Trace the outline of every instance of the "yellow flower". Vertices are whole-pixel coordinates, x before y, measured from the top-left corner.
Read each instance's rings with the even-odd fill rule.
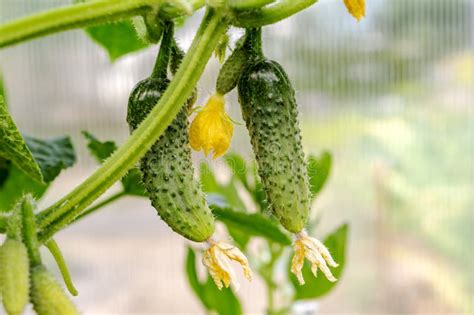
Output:
[[[211,239],[207,242],[211,245],[205,252],[203,258],[203,263],[207,268],[210,274],[219,290],[224,287],[222,286],[229,287],[232,282],[238,290],[239,285],[236,281],[235,274],[231,265],[231,260],[238,262],[242,267],[246,278],[251,282],[252,278],[248,260],[240,250],[234,246],[223,242],[216,242]]]
[[[295,254],[292,260],[291,272],[297,276],[298,281],[301,285],[305,284],[302,272],[305,256],[311,264],[311,270],[315,277],[317,277],[317,271],[319,267],[329,281],[334,282],[337,280],[332,274],[328,266],[337,267],[338,265],[331,256],[327,248],[318,240],[308,236],[306,232],[302,231],[296,235],[297,238],[294,243]]]
[[[364,16],[365,18],[365,0],[344,0],[345,5],[351,15],[357,19],[359,22]]]
[[[196,116],[191,125],[189,134],[190,144],[193,149],[197,151],[203,150],[207,156],[212,148],[214,151],[214,159],[224,154],[228,150],[233,133],[233,123],[225,111],[224,107],[225,103],[224,96],[218,93],[216,93],[210,97],[206,105]]]

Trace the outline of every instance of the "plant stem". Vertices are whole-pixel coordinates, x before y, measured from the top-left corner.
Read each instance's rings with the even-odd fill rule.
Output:
[[[59,247],[54,239],[50,239],[45,245],[48,249],[55,260],[58,267],[62,276],[67,289],[74,296],[78,295],[77,289],[75,288],[66,263]]]
[[[270,250],[271,258],[259,271],[266,285],[267,289],[267,314],[272,314],[276,313],[274,302],[274,295],[277,285],[273,279],[274,277],[274,268],[276,263],[281,256],[283,252],[283,247],[271,241],[267,241],[267,245],[269,252]]]
[[[228,3],[231,8],[239,10],[243,10],[254,9],[259,8],[271,3],[275,2],[277,0],[229,0]]]
[[[39,245],[37,235],[37,230],[35,217],[33,207],[35,201],[34,200],[31,195],[26,195],[21,202],[21,212],[23,237],[23,241],[27,249],[30,262],[31,265],[34,266],[41,264],[41,258],[39,250]]]
[[[160,47],[151,76],[151,77],[161,79],[167,79],[167,72],[171,48],[173,44],[173,37],[174,29],[173,22],[166,21],[164,26],[163,35],[161,41]]]
[[[118,1],[104,0],[87,2],[54,9],[18,19],[0,26],[0,48],[38,37],[62,31],[110,22],[154,11],[158,13],[160,6],[162,6],[163,14],[170,18],[185,14],[182,9],[181,1],[165,0],[124,0]],[[204,0],[192,0],[187,8],[195,10],[204,5]]]
[[[266,25],[275,23],[288,17],[310,6],[319,0],[285,0],[263,8],[259,10],[249,11],[240,11],[234,12],[234,17],[231,22],[231,24],[241,27],[260,27]]]
[[[94,173],[75,189],[48,209],[45,209],[46,213],[39,222],[39,227],[42,229],[40,239],[45,242],[57,231],[72,221],[89,205],[125,174],[149,149],[171,123],[192,92],[221,36],[228,24],[221,12],[211,8],[207,11],[190,48],[176,74],[165,92],[148,116],[122,146],[98,169]]]
[[[76,222],[85,217],[91,214],[97,210],[109,204],[126,195],[126,191],[122,191],[120,192],[115,194],[106,199],[101,202],[97,203],[97,205],[91,207],[83,212],[72,221],[71,224]]]
[[[245,47],[246,51],[251,52],[251,58],[255,59],[262,58],[263,58],[262,43],[262,32],[261,28],[247,28],[245,37],[246,36],[244,44],[244,49]]]

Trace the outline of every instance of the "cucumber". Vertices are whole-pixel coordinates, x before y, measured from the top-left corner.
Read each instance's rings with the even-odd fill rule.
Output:
[[[249,31],[237,41],[235,49],[222,66],[219,72],[216,82],[216,90],[219,94],[224,95],[228,93],[236,87],[241,75],[245,68],[253,58],[262,56],[259,52],[260,48],[260,44],[258,40],[260,35],[260,29],[249,29]]]
[[[219,72],[218,77],[216,81],[216,90],[219,94],[224,95],[228,93],[236,87],[240,76],[247,62],[248,55],[247,51],[243,45],[245,36],[238,41],[234,50],[230,56],[226,60],[222,66]]]
[[[214,231],[214,217],[206,202],[199,184],[194,178],[194,169],[192,163],[188,137],[188,106],[184,106],[171,124],[160,138],[150,149],[140,161],[140,167],[142,174],[142,179],[149,198],[160,216],[174,231],[192,241],[202,242],[210,238]],[[167,33],[171,38],[162,40],[162,44],[155,68],[151,77],[139,82],[130,95],[128,106],[127,121],[132,132],[155,106],[168,85],[169,81],[166,77],[168,62],[169,50],[168,43],[172,42],[172,34]]]
[[[38,265],[31,270],[31,298],[34,309],[38,315],[72,315],[79,314],[74,305],[64,291],[61,286],[49,272],[48,272],[43,265]]]
[[[283,69],[277,62],[265,59],[259,50],[259,42],[254,45],[253,57],[240,77],[238,85],[238,95],[241,106],[243,117],[250,135],[251,142],[258,166],[258,170],[267,198],[270,208],[275,216],[287,230],[293,233],[297,233],[303,230],[307,222],[310,205],[310,192],[306,164],[301,139],[295,93],[288,77]]]
[[[29,261],[26,246],[20,241],[8,238],[7,239],[0,248],[0,292],[2,297],[3,305],[8,315],[9,314],[21,314],[28,303],[29,297]]]
[[[21,314],[28,303],[29,297],[29,276],[30,260],[28,256],[28,252],[22,232],[24,228],[23,223],[24,217],[22,211],[22,205],[23,201],[16,203],[7,219],[6,230],[6,238],[0,249],[0,294],[6,314]],[[25,199],[28,197],[22,197]]]

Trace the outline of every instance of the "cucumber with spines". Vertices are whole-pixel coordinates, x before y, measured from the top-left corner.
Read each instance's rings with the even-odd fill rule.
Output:
[[[21,314],[28,303],[29,289],[29,261],[26,247],[21,241],[9,238],[7,238],[0,248],[0,295],[7,314]]]
[[[38,315],[74,315],[79,314],[76,308],[64,291],[60,284],[56,280],[52,274],[48,272],[43,265],[39,265],[31,269],[31,298],[34,309]]]
[[[0,294],[4,308],[7,314],[21,314],[28,303],[29,297],[29,267],[30,263],[27,249],[24,243],[22,232],[23,227],[22,222],[22,202],[18,202],[13,209],[11,213],[7,218],[6,235],[6,239],[0,248]]]
[[[287,75],[283,69],[277,62],[265,59],[261,52],[258,30],[253,30],[256,34],[250,60],[239,80],[238,93],[244,119],[249,132],[258,167],[258,171],[264,187],[269,205],[273,213],[288,231],[297,233],[304,229],[308,218],[310,203],[310,195],[309,184],[298,119],[298,113],[294,90]]]
[[[192,241],[201,242],[210,238],[214,231],[214,218],[211,211],[207,205],[199,184],[194,178],[194,172],[188,138],[188,106],[183,106],[177,116],[159,139],[144,156],[139,163],[142,174],[142,179],[151,203],[161,217],[174,231]],[[164,92],[169,83],[166,76],[168,64],[169,51],[172,41],[172,31],[165,29],[165,35],[170,37],[162,39],[162,44],[155,68],[151,77],[139,82],[130,95],[127,118],[131,131],[135,130],[141,122],[153,108]],[[193,98],[187,101],[192,102]]]
[[[236,87],[241,76],[245,68],[254,57],[258,56],[253,51],[260,49],[258,41],[255,40],[255,36],[259,36],[257,29],[251,29],[236,42],[235,47],[231,55],[226,60],[220,69],[216,83],[216,90],[219,94],[224,95],[228,93]]]

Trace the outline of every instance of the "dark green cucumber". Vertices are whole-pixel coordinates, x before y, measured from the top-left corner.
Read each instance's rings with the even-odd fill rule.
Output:
[[[305,160],[298,121],[298,113],[294,90],[283,68],[276,62],[256,57],[246,68],[240,78],[238,86],[238,93],[244,119],[250,135],[252,145],[256,158],[259,172],[269,204],[273,213],[287,230],[294,233],[300,232],[306,226],[310,204],[310,192]]]
[[[184,106],[177,116],[161,137],[151,148],[140,161],[143,182],[153,206],[164,221],[176,232],[190,240],[198,242],[204,241],[211,237],[214,231],[214,218],[211,211],[207,205],[199,184],[194,178],[194,171],[188,139],[188,106]],[[158,71],[156,66],[154,74],[149,78],[139,82],[132,92],[129,99],[127,118],[131,131],[135,130],[156,104],[170,82],[166,77],[166,71]],[[162,54],[163,45],[160,50]]]

